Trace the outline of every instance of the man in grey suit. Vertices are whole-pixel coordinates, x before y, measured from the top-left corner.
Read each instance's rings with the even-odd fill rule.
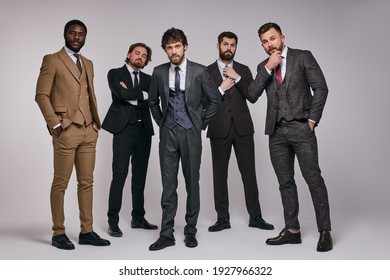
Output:
[[[282,33],[281,29],[276,23],[266,23],[259,28],[258,33],[263,47],[269,57],[258,65],[256,78],[249,87],[249,94],[254,98],[260,97],[265,89],[268,101],[265,130],[265,134],[269,135],[269,145],[271,161],[278,180],[284,212],[285,227],[277,237],[267,239],[266,243],[270,245],[294,244],[301,243],[300,225],[298,219],[299,207],[297,189],[294,178],[294,163],[296,155],[303,176],[309,187],[316,215],[317,226],[320,236],[317,246],[317,250],[322,252],[332,250],[333,242],[330,234],[331,228],[328,193],[319,167],[317,141],[314,129],[320,121],[328,93],[327,85],[323,74],[318,64],[310,51],[287,48],[284,43],[285,37]]]
[[[249,67],[233,60],[237,49],[238,37],[232,32],[222,32],[218,37],[218,41],[217,48],[219,52],[219,59],[207,67],[211,77],[220,91],[223,101],[217,113],[210,122],[208,127],[207,136],[210,140],[212,154],[213,170],[214,201],[217,214],[217,222],[208,229],[211,233],[230,228],[229,200],[228,195],[228,168],[232,147],[234,148],[238,166],[240,171],[244,188],[246,206],[249,216],[249,226],[267,230],[271,230],[275,227],[263,220],[259,200],[259,195],[256,176],[254,142],[253,137],[254,131],[253,124],[249,109],[246,101],[254,102],[258,98],[251,98],[248,94],[248,85],[254,80]]]
[[[112,179],[110,187],[108,210],[108,233],[112,236],[120,238],[123,234],[119,226],[119,214],[122,204],[123,190],[128,173],[130,160],[131,159],[132,170],[131,187],[132,199],[131,228],[140,228],[152,230],[157,228],[157,226],[149,223],[144,217],[145,213],[144,204],[144,192],[152,138],[154,133],[148,103],[148,93],[150,84],[151,76],[141,71],[151,60],[152,51],[150,47],[143,43],[135,43],[130,46],[126,59],[126,64],[120,68],[112,69],[108,72],[108,82],[112,97],[112,103],[102,124],[102,128],[113,134],[113,146]]]
[[[208,123],[217,111],[221,100],[219,92],[209,75],[205,66],[190,61],[185,58],[185,52],[188,45],[186,36],[182,30],[175,28],[171,28],[162,35],[162,46],[170,61],[155,68],[152,75],[149,100],[152,116],[160,128],[159,155],[163,189],[161,201],[162,213],[162,219],[160,235],[159,239],[148,248],[153,251],[175,245],[174,230],[174,220],[177,209],[177,194],[179,161],[181,160],[183,173],[185,180],[187,196],[184,234],[186,246],[192,248],[198,245],[196,234],[197,230],[196,226],[200,207],[199,194],[199,184],[202,144],[201,131],[206,128]],[[207,98],[209,105],[203,109],[202,98]]]

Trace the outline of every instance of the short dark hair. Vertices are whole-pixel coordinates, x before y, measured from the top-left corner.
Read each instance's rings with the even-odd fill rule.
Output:
[[[165,50],[166,45],[173,42],[180,42],[184,45],[187,46],[188,44],[186,36],[182,30],[173,27],[169,29],[163,34],[161,42],[161,47]]]
[[[232,39],[235,39],[237,45],[238,43],[238,38],[236,34],[232,32],[228,31],[225,31],[221,33],[218,37],[218,43],[220,44],[223,40],[224,37]]]
[[[78,25],[83,27],[85,31],[85,34],[87,34],[87,28],[85,24],[81,21],[76,19],[72,20],[69,20],[71,21],[67,22],[64,28],[64,36],[71,25]]]
[[[150,47],[143,43],[137,42],[139,43],[135,43],[130,46],[127,54],[131,53],[136,47],[142,47],[146,49],[147,51],[147,57],[145,61],[145,65],[143,66],[146,66],[151,60],[152,55],[152,51]],[[128,57],[126,57],[125,62],[128,63],[129,61]]]
[[[258,29],[258,33],[259,37],[263,34],[268,31],[272,28],[273,28],[281,35],[283,35],[280,26],[278,24],[271,22],[269,22],[264,24]]]

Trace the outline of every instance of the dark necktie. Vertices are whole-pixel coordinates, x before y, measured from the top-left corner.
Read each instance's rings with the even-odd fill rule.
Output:
[[[76,54],[72,54],[76,57],[77,61],[76,59],[76,64],[81,74],[82,70],[82,68],[80,60],[80,55],[75,53]]]
[[[134,76],[134,86],[132,87],[137,87],[139,83],[138,80],[138,75],[137,77],[138,73],[138,72],[135,71],[133,72]]]
[[[180,92],[180,72],[179,74],[180,67],[176,66],[175,69],[175,92],[178,93]]]

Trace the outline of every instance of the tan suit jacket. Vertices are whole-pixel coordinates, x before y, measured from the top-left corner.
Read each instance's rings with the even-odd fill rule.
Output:
[[[59,52],[44,56],[42,65],[37,83],[35,99],[41,110],[50,131],[55,126],[60,123],[63,129],[67,128],[73,121],[75,114],[78,109],[80,86],[80,75],[76,65],[63,47]],[[92,114],[95,129],[101,129],[101,124],[98,113],[96,98],[94,91],[93,81],[94,75],[92,62],[83,56],[79,56],[82,60],[83,68],[86,72],[88,83],[90,109]]]

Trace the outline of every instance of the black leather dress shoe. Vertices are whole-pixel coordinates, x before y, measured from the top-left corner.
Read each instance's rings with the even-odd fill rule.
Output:
[[[254,218],[249,220],[249,227],[254,227],[266,230],[273,230],[274,228],[274,226],[273,225],[266,222],[264,220],[261,216],[258,216]]]
[[[100,237],[97,233],[93,232],[89,232],[89,233],[82,234],[81,232],[79,235],[79,244],[85,245],[104,246],[108,246],[110,245],[110,241],[100,238]]]
[[[301,232],[293,233],[286,228],[282,230],[278,236],[274,238],[270,238],[266,240],[266,243],[269,245],[274,245],[293,244],[300,244],[301,242]]]
[[[53,236],[52,239],[52,246],[56,247],[60,249],[68,250],[72,250],[76,248],[75,247],[74,245],[65,234],[60,234],[62,235]]]
[[[134,228],[141,228],[151,230],[159,229],[157,225],[150,224],[145,218],[133,218],[131,222],[131,227]]]
[[[191,248],[197,247],[198,245],[197,239],[196,238],[194,234],[186,234],[185,236],[184,243],[185,241],[185,246]]]
[[[108,233],[110,236],[117,237],[122,237],[123,235],[123,234],[121,230],[118,225],[109,225],[108,228]]]
[[[149,246],[149,250],[151,251],[155,251],[163,249],[170,246],[174,246],[175,245],[175,241],[169,238],[162,236],[163,237],[159,237],[159,239],[154,243]]]
[[[224,218],[218,218],[217,222],[213,225],[208,228],[208,231],[211,232],[215,232],[220,231],[222,230],[231,228],[230,221],[228,219]]]
[[[317,251],[320,252],[324,252],[329,251],[333,249],[333,241],[329,231],[321,231],[320,234],[319,240],[317,244]]]

